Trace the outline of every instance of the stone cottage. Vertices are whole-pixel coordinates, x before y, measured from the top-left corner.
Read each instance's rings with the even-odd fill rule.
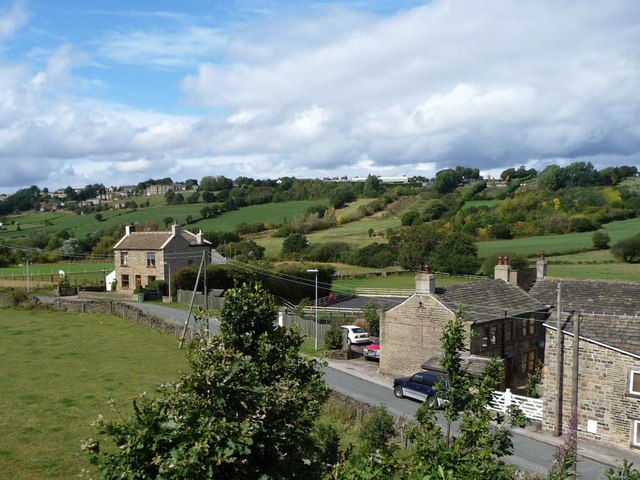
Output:
[[[512,388],[524,384],[527,375],[544,356],[544,331],[542,324],[547,315],[547,306],[530,296],[526,291],[509,281],[513,277],[507,258],[499,257],[499,263],[495,268],[495,278],[441,288],[436,286],[435,276],[427,270],[416,275],[416,293],[399,305],[386,312],[381,319],[381,350],[380,373],[391,376],[414,374],[429,358],[437,358],[442,352],[440,342],[444,326],[455,317],[456,312],[461,305],[465,310],[466,328],[469,333],[468,352],[471,356],[502,359],[505,366],[505,386]],[[547,264],[539,262],[542,269]]]
[[[554,309],[546,324],[546,347],[542,386],[544,406],[543,430],[558,434],[566,431],[571,412],[574,330],[575,322],[580,321],[578,368],[577,430],[579,438],[585,438],[624,449],[640,449],[640,283],[618,283],[599,281],[568,281],[546,280],[535,284],[531,291],[532,296]],[[558,347],[557,310],[559,284],[561,305],[560,320],[560,347]],[[556,363],[560,354],[560,374]]]

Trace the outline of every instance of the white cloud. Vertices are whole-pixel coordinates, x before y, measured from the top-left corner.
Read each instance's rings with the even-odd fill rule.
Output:
[[[23,1],[16,1],[8,8],[4,10],[0,10],[0,39],[13,36],[15,32],[27,24],[29,18],[29,14],[25,6]]]
[[[198,61],[218,55],[226,43],[226,38],[224,34],[214,29],[193,26],[169,32],[163,31],[112,32],[99,40],[100,46],[98,53],[102,56],[118,63],[133,65],[147,65],[163,67],[182,67],[192,65]]]

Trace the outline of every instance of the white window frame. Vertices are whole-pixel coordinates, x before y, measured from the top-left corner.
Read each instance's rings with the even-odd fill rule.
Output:
[[[633,446],[640,447],[640,420],[633,420],[632,427],[632,437],[631,442]]]
[[[636,370],[631,370],[629,374],[628,385],[628,393],[632,395],[640,395],[640,391],[634,391],[633,388],[633,383],[634,375],[640,375],[640,371]]]

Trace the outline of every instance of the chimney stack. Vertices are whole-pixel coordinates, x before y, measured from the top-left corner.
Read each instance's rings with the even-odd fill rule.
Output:
[[[199,230],[198,234],[196,235],[197,243],[198,244],[203,244],[203,235],[202,230]]]
[[[509,256],[498,256],[498,263],[494,269],[494,279],[500,279],[508,283],[510,282],[510,276],[511,268],[509,264]]]
[[[125,226],[125,235],[128,236],[133,232],[135,231],[135,226],[131,224]]]
[[[175,236],[179,234],[180,232],[180,226],[177,224],[173,224],[171,227],[172,234]]]
[[[545,254],[542,250],[539,255],[539,258],[536,263],[536,281],[540,281],[544,280],[547,275],[547,262],[545,258]]]
[[[428,265],[425,265],[423,271],[416,274],[415,278],[416,286],[416,294],[420,295],[435,294],[435,274],[430,273],[430,269]]]

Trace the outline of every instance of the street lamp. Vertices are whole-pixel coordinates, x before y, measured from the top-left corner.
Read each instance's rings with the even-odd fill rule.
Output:
[[[171,272],[170,263],[166,261],[164,263],[166,267],[167,265],[168,271],[168,287],[169,299],[169,303],[172,303],[171,284]]]
[[[30,293],[29,274],[29,262],[28,258],[24,258],[23,260],[25,260],[26,264],[26,285],[27,293]]]
[[[307,272],[310,273],[315,273],[315,351],[318,351],[318,269],[308,269]]]

